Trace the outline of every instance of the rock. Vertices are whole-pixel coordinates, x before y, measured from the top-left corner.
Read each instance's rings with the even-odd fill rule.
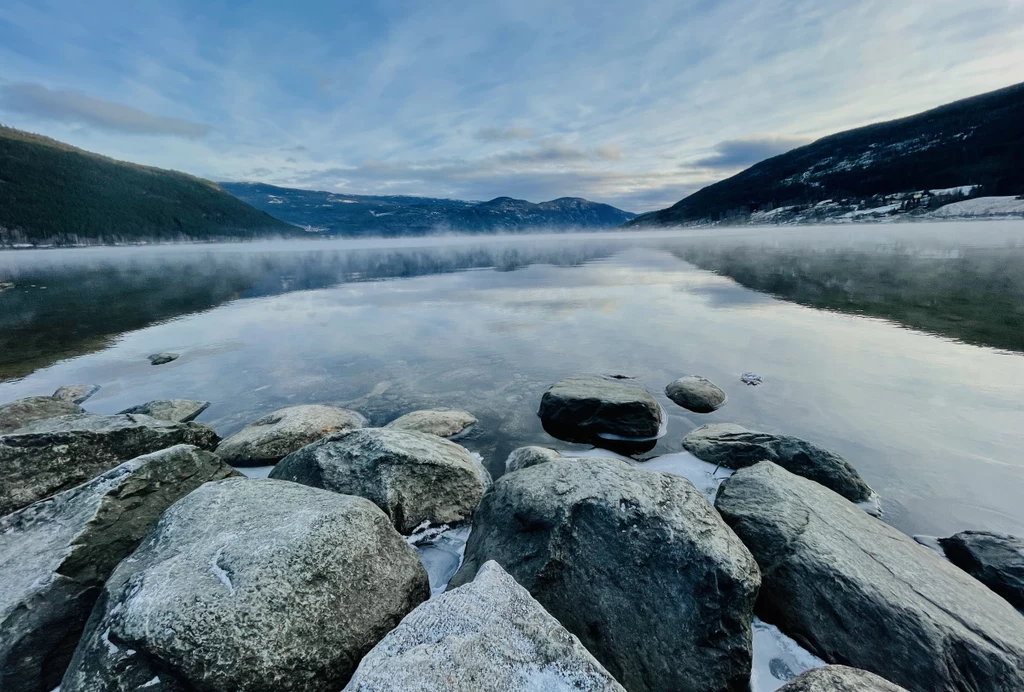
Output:
[[[623,438],[632,441],[652,439],[660,435],[663,418],[661,409],[654,397],[640,384],[631,378],[588,376],[568,377],[553,385],[543,394],[538,414],[546,431],[554,437],[572,442],[593,442],[603,439]]]
[[[763,378],[759,374],[751,372],[745,372],[740,377],[741,381],[746,384],[752,386],[757,386],[763,383]]]
[[[73,414],[85,413],[83,409],[75,403],[56,399],[45,396],[37,396],[20,399],[0,406],[0,435],[8,434],[33,421]]]
[[[75,488],[29,506],[0,519],[0,617],[0,688],[8,692],[34,692],[58,686],[95,602],[108,576],[136,547],[166,508],[205,482],[238,474],[213,454],[191,446],[181,445],[130,460]]]
[[[553,460],[562,458],[561,454],[555,450],[549,448],[537,446],[527,446],[515,449],[510,454],[505,463],[506,473],[511,472]]]
[[[817,482],[854,502],[863,502],[872,498],[873,492],[856,471],[843,457],[796,437],[753,431],[731,423],[705,425],[692,431],[683,438],[682,444],[685,449],[704,461],[734,469],[741,469],[763,461],[771,461],[796,474]]]
[[[416,431],[447,438],[459,435],[477,422],[476,417],[463,410],[438,410],[421,410],[408,413],[390,422],[383,427],[394,429]]]
[[[323,405],[301,405],[280,409],[262,417],[224,440],[217,448],[217,454],[234,466],[262,466],[275,464],[289,454],[332,433],[363,427],[367,422],[362,415],[351,410]]]
[[[567,631],[494,561],[483,564],[472,582],[444,594],[417,607],[363,659],[347,690],[354,692],[423,692],[439,690],[458,692],[533,692],[537,690],[625,691],[583,646],[578,639]]]
[[[485,496],[475,516],[463,564],[449,586],[467,584],[486,561],[496,560],[583,644],[625,688],[635,692],[646,690],[748,690],[751,667],[751,618],[760,578],[752,557],[703,496],[682,477],[632,467],[618,460],[591,458],[584,463],[571,459],[553,460],[500,477]]]
[[[54,399],[80,405],[100,390],[100,385],[65,385],[58,388],[51,397]]]
[[[164,352],[164,353],[151,354],[148,358],[152,365],[162,365],[173,361],[179,358],[179,354],[175,353],[168,353]]]
[[[908,692],[903,688],[885,679],[866,671],[841,665],[832,665],[812,670],[804,673],[780,688],[777,692]]]
[[[1024,611],[1024,540],[1018,537],[985,531],[966,531],[938,540],[949,560],[1008,601],[1016,608]]]
[[[369,501],[278,481],[234,478],[203,485],[167,510],[133,555],[121,563],[108,580],[61,686],[61,692],[125,692],[138,689],[335,692],[343,687],[363,655],[429,594],[427,575],[410,545],[394,530],[386,516]]]
[[[665,389],[666,395],[676,404],[688,410],[698,413],[710,413],[721,407],[727,400],[726,393],[709,380],[701,376],[689,375],[681,378],[669,384]]]
[[[0,436],[0,516],[90,480],[99,474],[136,457],[180,444],[194,445],[204,449],[212,449],[219,439],[212,429],[200,423],[174,423],[138,415],[103,416],[91,414],[78,414],[32,422],[11,434]]]
[[[164,420],[179,422],[187,422],[193,420],[210,406],[210,402],[179,399],[169,399],[167,400],[155,400],[123,410],[120,414],[141,414]]]
[[[827,489],[769,462],[735,472],[720,488],[715,507],[757,558],[763,577],[758,603],[759,614],[826,661],[843,663],[866,669],[914,691],[952,690],[998,692],[1024,689],[1024,618],[1006,602],[941,557]]]
[[[388,515],[401,533],[408,534],[425,522],[434,525],[464,521],[472,515],[484,494],[485,479],[468,451],[457,444],[427,433],[379,428],[366,428],[337,433],[305,447],[283,459],[271,473],[270,478],[290,481],[339,493],[364,497],[372,501]]]

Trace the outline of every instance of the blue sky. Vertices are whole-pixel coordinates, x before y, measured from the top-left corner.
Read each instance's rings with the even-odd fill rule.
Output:
[[[493,0],[293,2],[152,1],[4,0],[0,8],[0,122],[50,136],[121,159],[178,169],[217,180],[258,180],[283,185],[369,194],[406,194],[482,199],[505,195],[539,201],[562,196],[582,196],[637,211],[663,207],[766,156],[841,129],[917,112],[946,102],[1024,81],[1024,0],[632,0],[628,2]]]

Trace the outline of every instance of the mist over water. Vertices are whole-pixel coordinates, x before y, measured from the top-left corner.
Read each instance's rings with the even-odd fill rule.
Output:
[[[882,496],[886,520],[907,532],[946,535],[966,528],[1024,532],[1023,406],[1024,386],[1024,224],[991,222],[779,229],[753,228],[663,232],[262,243],[0,252],[0,280],[15,283],[0,296],[0,399],[50,393],[61,384],[83,382],[104,386],[85,408],[105,414],[158,397],[209,399],[213,406],[199,418],[226,435],[271,409],[302,403],[329,403],[358,409],[376,426],[413,409],[438,406],[466,408],[481,420],[464,445],[482,454],[492,471],[499,474],[509,450],[527,443],[572,448],[545,435],[535,414],[542,391],[555,380],[574,373],[623,373],[636,376],[658,397],[669,416],[669,430],[652,454],[679,451],[682,435],[705,422],[729,422],[801,436],[845,455]],[[674,406],[661,392],[667,383],[684,373],[704,374],[726,390],[730,402],[715,414],[697,415]],[[153,368],[145,357],[156,351],[179,351],[179,361]],[[749,370],[763,375],[764,385],[748,388],[738,377]]]

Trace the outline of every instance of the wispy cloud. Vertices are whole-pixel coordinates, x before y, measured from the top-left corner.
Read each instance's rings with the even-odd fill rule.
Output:
[[[478,130],[475,135],[477,139],[487,142],[504,142],[518,140],[527,140],[536,136],[535,131],[522,127],[511,126],[509,127],[485,127]]]

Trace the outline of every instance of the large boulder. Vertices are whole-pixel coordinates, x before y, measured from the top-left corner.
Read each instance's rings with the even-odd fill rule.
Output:
[[[695,375],[688,375],[680,378],[666,386],[665,393],[676,404],[688,410],[698,413],[711,413],[724,405],[727,399],[726,393],[709,380],[703,377]]]
[[[93,396],[101,387],[95,384],[81,385],[64,385],[60,387],[53,393],[52,398],[80,405]]]
[[[108,576],[136,547],[167,507],[207,481],[218,480],[238,474],[213,454],[191,446],[180,445],[128,461],[75,488],[36,503],[0,519],[0,657],[0,689],[10,692],[36,692],[58,686],[95,602]]]
[[[778,692],[908,692],[903,688],[885,679],[866,671],[841,665],[831,665],[808,671],[800,675],[779,689]]]
[[[155,400],[123,410],[121,414],[136,414],[147,415],[155,418],[177,422],[188,422],[193,420],[210,406],[210,402],[180,399],[167,399],[165,400]]]
[[[1004,598],[1020,610],[1024,610],[1024,540],[1015,536],[984,531],[966,531],[938,540],[949,560]]]
[[[145,416],[127,415],[104,416],[89,414],[79,414],[32,422],[11,434],[0,436],[0,515],[7,514],[39,500],[76,486],[130,459],[179,444],[194,445],[203,449],[213,449],[219,440],[213,429],[198,423],[174,423]]]
[[[1007,692],[1024,689],[1024,619],[1009,604],[950,563],[823,486],[793,474],[775,464],[763,463],[736,472],[721,485],[715,506],[755,556],[764,574],[758,604],[759,614],[826,661],[864,668],[914,691]]]
[[[733,469],[745,468],[762,461],[770,461],[781,466],[791,472],[817,482],[854,502],[863,502],[872,498],[873,492],[859,474],[843,457],[797,437],[748,430],[736,424],[708,424],[692,431],[683,438],[683,447],[695,456],[707,462]]]
[[[356,495],[370,499],[387,514],[400,532],[408,534],[425,522],[434,525],[464,521],[472,515],[483,496],[486,480],[480,467],[465,448],[431,434],[380,428],[363,428],[334,434],[291,454],[280,462],[270,474],[271,478],[290,481],[343,494]]]
[[[417,607],[363,659],[347,690],[351,692],[531,692],[538,690],[579,690],[589,692],[625,692],[574,636],[567,631],[523,588],[494,561],[484,563],[472,582],[448,592]]]
[[[84,413],[84,409],[75,403],[46,396],[36,396],[20,399],[0,406],[0,435],[10,433],[36,420],[43,420],[67,415]]]
[[[419,410],[408,413],[388,423],[385,427],[393,429],[417,431],[447,438],[459,435],[477,422],[476,418],[468,412],[457,410],[437,409],[435,410]]]
[[[378,508],[364,499],[267,479],[231,479],[205,484],[169,508],[138,549],[115,570],[107,582],[61,686],[62,692],[125,692],[137,689],[332,692],[343,688],[362,656],[429,594],[427,575],[412,549]]]
[[[496,481],[475,515],[463,565],[450,584],[455,587],[470,581],[485,562],[495,559],[582,643],[623,686],[630,690],[748,690],[751,667],[751,620],[760,578],[757,566],[742,544],[689,481],[673,475],[636,468],[617,460],[592,458],[583,463],[569,459],[553,460],[505,475]]]
[[[359,413],[346,409],[322,405],[301,405],[280,409],[258,419],[221,442],[216,451],[221,457],[234,466],[263,466],[275,464],[289,454],[332,433],[363,427],[366,423],[365,418]]]
[[[573,376],[565,379],[553,385],[543,393],[538,414],[546,431],[556,438],[577,442],[593,442],[603,439],[623,439],[634,441],[653,439],[659,435],[663,421],[662,409],[652,395],[639,383],[631,378],[607,376]]]

